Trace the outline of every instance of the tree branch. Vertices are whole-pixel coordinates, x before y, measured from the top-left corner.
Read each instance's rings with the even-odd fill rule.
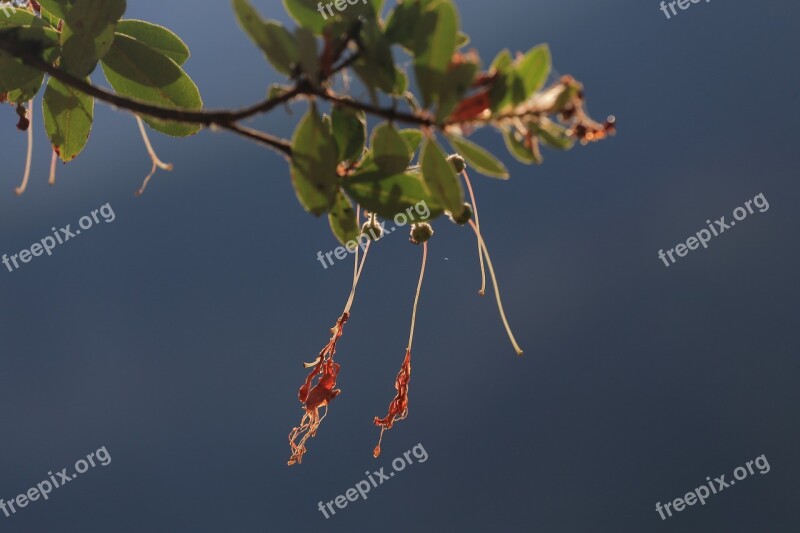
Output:
[[[94,85],[63,70],[46,61],[23,44],[0,39],[0,49],[18,57],[26,65],[41,71],[70,87],[120,109],[166,121],[189,123],[219,127],[255,141],[274,149],[290,158],[292,151],[290,142],[251,128],[242,126],[237,122],[256,115],[268,113],[278,106],[303,96],[316,96],[332,103],[357,110],[392,121],[403,122],[426,127],[443,127],[461,124],[456,122],[437,123],[434,117],[427,111],[416,113],[400,111],[393,107],[382,107],[369,103],[356,101],[340,95],[325,87],[315,87],[306,79],[299,79],[294,87],[277,96],[238,110],[194,111],[163,107],[124,97]],[[359,57],[357,52],[330,71],[332,75],[351,65]],[[538,110],[526,109],[525,115],[539,114]],[[474,123],[487,121],[474,119],[466,122]]]

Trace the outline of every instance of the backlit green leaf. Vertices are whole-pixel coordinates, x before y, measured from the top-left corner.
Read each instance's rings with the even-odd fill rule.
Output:
[[[330,210],[334,202],[338,188],[338,177],[337,173],[338,155],[335,139],[313,104],[297,127],[292,138],[291,178],[297,196],[300,202],[307,211],[318,216]]]
[[[446,74],[454,52],[456,48],[458,25],[458,15],[454,6],[448,1],[441,1],[430,6],[422,15],[419,27],[415,28],[416,42],[414,51],[415,59],[415,71],[416,79],[424,105],[428,107],[434,104],[438,97],[439,92],[446,86]]]
[[[202,101],[197,87],[188,75],[172,60],[139,41],[124,35],[118,35],[111,49],[102,61],[103,71],[114,90],[121,95],[164,107],[188,110],[201,110]],[[185,136],[195,134],[201,129],[201,125],[159,121],[149,117],[141,117],[151,126],[158,131],[173,136]]]
[[[548,45],[540,45],[531,49],[517,62],[516,69],[517,74],[522,81],[524,88],[525,99],[529,98],[544,85],[550,72],[551,66],[551,57]]]
[[[552,148],[560,150],[567,150],[573,147],[575,142],[573,138],[567,133],[567,128],[556,123],[546,118],[542,118],[538,124],[532,125],[532,129],[546,145]]]
[[[332,231],[340,243],[344,246],[347,242],[357,240],[360,233],[360,229],[354,208],[351,201],[346,195],[340,191],[337,192],[335,201],[328,216]]]
[[[288,30],[279,23],[274,21],[264,21],[248,0],[233,0],[233,4],[239,23],[249,36],[259,47],[276,70],[286,75],[292,75],[293,66],[299,59],[297,45],[293,36]]]
[[[390,123],[384,122],[374,129],[371,139],[371,147],[373,160],[379,169],[387,175],[395,174],[404,172],[407,168],[411,160],[412,153],[406,141]]]
[[[350,4],[343,0],[336,2],[320,2],[316,0],[282,0],[288,12],[297,23],[317,35],[321,35],[325,26],[340,18],[354,20],[360,16],[364,16],[368,18],[374,18],[380,11],[384,0],[368,0],[366,4],[361,0],[354,4]]]
[[[397,85],[397,72],[390,47],[390,43],[379,28],[377,20],[373,18],[363,22],[359,38],[360,46],[359,50],[360,56],[353,68],[366,85],[371,88],[377,88],[388,94],[394,93]]]
[[[375,167],[360,172],[345,181],[345,187],[347,191],[362,207],[383,217],[389,219],[424,200],[431,212],[431,218],[441,215],[444,209],[434,197],[423,180],[419,170],[409,170],[403,173],[387,176]]]
[[[39,4],[47,11],[51,14],[61,19],[65,19],[65,13],[69,8],[71,6],[72,2],[68,0],[38,0]]]
[[[72,3],[71,7],[65,12],[64,24],[61,34],[62,55],[60,68],[78,77],[84,77],[90,74],[95,68],[98,62],[109,50],[114,40],[114,34],[117,23],[124,13],[126,8],[126,0],[82,0]]]
[[[319,85],[320,69],[317,45],[317,41],[312,32],[307,29],[299,26],[295,31],[295,36],[297,44],[299,63],[302,71],[315,86]]]
[[[64,162],[72,161],[83,149],[86,144],[92,127],[93,119],[94,99],[63,84],[54,78],[50,78],[43,99],[43,112],[45,129],[53,147]]]
[[[332,110],[332,130],[339,151],[338,160],[351,162],[357,161],[362,157],[366,140],[366,117],[363,111],[356,111],[345,106],[335,105]]]
[[[28,13],[18,10],[5,20],[3,15],[0,19],[4,24],[13,25],[9,27],[4,26],[0,27],[0,39],[13,47],[20,47],[26,50],[41,50],[41,54],[44,59],[51,62],[57,58],[59,52],[58,43],[58,33]],[[23,65],[21,61],[4,52],[0,52],[0,93],[8,93],[9,102],[25,102],[31,99],[40,89],[44,80],[44,75],[38,70]]]
[[[508,130],[503,130],[503,137],[507,148],[510,154],[523,164],[538,164],[542,162],[542,157],[539,148],[537,137],[532,136],[530,140],[530,145],[526,145],[526,142],[522,139],[517,137],[518,133]]]
[[[456,216],[460,215],[464,208],[464,194],[454,168],[448,161],[444,153],[435,140],[426,137],[423,144],[421,159],[421,168],[424,181],[433,195],[439,203]]]
[[[422,141],[423,136],[421,132],[417,129],[404,129],[399,132],[403,137],[406,141],[412,153],[415,153],[418,149]]]
[[[509,175],[508,171],[504,165],[488,151],[474,143],[462,137],[450,133],[447,137],[449,141],[460,155],[463,156],[467,163],[484,175],[505,179],[508,179]]]
[[[187,61],[190,56],[190,51],[186,44],[174,33],[165,27],[140,20],[130,19],[123,19],[117,25],[116,32],[129,36],[145,44],[173,60],[179,65],[183,65]]]

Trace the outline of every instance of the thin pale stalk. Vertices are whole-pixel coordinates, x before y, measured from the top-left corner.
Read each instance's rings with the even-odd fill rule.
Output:
[[[470,196],[473,208],[475,223],[477,230],[480,231],[480,227],[477,202],[476,201],[472,186],[466,170],[464,170],[462,174],[463,174]],[[479,291],[479,296],[485,296],[486,280],[486,274],[484,260],[480,243],[480,242],[477,243],[481,273],[481,287]]]
[[[411,350],[415,328],[417,309],[426,267],[428,247],[426,241],[423,245],[423,253],[422,264],[417,288],[412,312],[410,332],[408,346],[408,351],[412,351]]]
[[[51,159],[50,171],[48,183],[52,186],[55,185],[56,179],[56,171],[57,167],[58,155],[54,149]]]
[[[141,187],[136,194],[137,196],[141,196],[145,191],[150,181],[158,169],[170,171],[174,168],[172,164],[162,162],[156,153],[151,143],[147,134],[143,120],[137,115],[135,116],[143,140],[149,156],[152,162],[152,167],[151,171],[145,178]]]
[[[352,289],[348,300],[343,313],[348,315],[354,300],[356,288],[362,272],[367,256],[368,252],[370,248],[371,241],[368,241],[365,247],[364,252],[360,265],[356,274],[355,275]]]
[[[476,226],[474,221],[469,221],[470,226],[472,227],[478,239],[483,252],[485,256],[494,288],[497,303],[500,315],[510,340],[517,354],[522,356],[523,352],[522,350],[516,341],[510,327],[502,304],[499,287],[488,250],[482,237]]]
[[[27,117],[29,121],[27,132],[27,143],[28,141],[26,162],[24,175],[20,186],[15,189],[16,196],[22,195],[25,191],[28,184],[31,171],[33,144],[33,100],[31,99],[28,103]]]

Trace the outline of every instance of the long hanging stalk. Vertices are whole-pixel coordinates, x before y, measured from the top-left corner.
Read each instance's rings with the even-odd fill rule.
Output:
[[[417,310],[426,267],[427,255],[427,242],[423,242],[422,264],[413,306],[408,344],[404,360],[395,382],[396,395],[390,403],[388,414],[382,419],[375,416],[374,423],[382,428],[378,442],[373,451],[373,455],[376,459],[381,454],[381,445],[384,432],[392,427],[394,423],[406,418],[408,414],[409,388],[411,373],[411,352],[415,327]]]
[[[518,355],[522,355],[523,352],[516,341],[510,327],[503,307],[496,277],[488,250],[484,241],[474,221],[470,220],[469,223],[477,237],[486,259],[493,285],[499,311],[505,328],[513,347]]]
[[[31,172],[33,143],[33,98],[28,103],[28,109],[26,115],[28,121],[27,136],[27,143],[28,141],[25,169],[23,178],[20,186],[15,189],[15,192],[18,196],[23,194],[27,188]]]
[[[463,174],[468,190],[470,196],[474,214],[475,224],[478,231],[480,231],[480,225],[479,221],[478,208],[471,182],[468,176],[466,169],[461,174]],[[479,295],[484,296],[485,294],[486,282],[486,274],[483,254],[480,242],[477,243],[481,273],[481,287],[479,291]]]
[[[312,369],[298,393],[298,399],[303,405],[304,413],[299,426],[294,427],[289,435],[289,442],[292,453],[287,465],[299,464],[307,450],[306,443],[308,439],[314,437],[322,421],[326,417],[330,403],[341,391],[335,388],[340,366],[334,359],[337,344],[343,333],[344,324],[348,321],[356,290],[366,259],[369,248],[368,242],[360,262],[357,253],[355,257],[354,277],[351,291],[343,312],[332,329],[330,339],[320,352],[316,360],[310,363],[305,363],[303,367]],[[324,407],[324,413],[320,417],[320,411]]]

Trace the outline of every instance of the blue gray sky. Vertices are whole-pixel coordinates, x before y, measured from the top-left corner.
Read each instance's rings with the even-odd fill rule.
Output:
[[[345,303],[352,273],[349,261],[324,271],[314,256],[335,246],[325,221],[306,215],[295,201],[284,160],[267,150],[226,134],[207,132],[183,141],[152,134],[156,149],[176,170],[158,174],[142,198],[133,195],[150,166],[132,117],[98,104],[94,132],[85,154],[59,171],[56,187],[47,186],[49,153],[37,110],[33,182],[21,199],[12,194],[24,166],[25,137],[15,132],[13,108],[0,109],[0,253],[13,254],[109,202],[116,216],[13,272],[0,269],[0,420],[0,498],[8,500],[105,445],[112,463],[94,468],[0,523],[0,531],[36,533],[62,530],[88,532],[422,531],[793,531],[800,527],[794,505],[798,497],[798,296],[798,123],[797,5],[779,0],[700,2],[667,21],[656,0],[459,1],[464,27],[487,64],[500,49],[525,50],[536,43],[550,43],[556,70],[584,81],[591,113],[617,116],[620,132],[614,140],[564,153],[546,152],[544,166],[524,167],[505,154],[501,138],[486,130],[473,138],[504,157],[513,178],[504,183],[473,174],[484,233],[503,289],[506,310],[526,355],[518,359],[509,345],[491,296],[478,298],[479,271],[473,234],[446,223],[436,223],[415,337],[410,416],[385,435],[381,459],[370,456],[378,434],[371,417],[384,416],[404,352],[421,251],[397,236],[371,250],[350,320],[338,349],[341,391],[302,465],[289,468],[287,434],[302,414],[295,394],[305,375],[300,363],[314,358]],[[236,107],[261,100],[269,84],[280,80],[237,27],[228,2],[130,0],[128,16],[164,24],[183,36],[194,54],[185,67],[199,85],[208,108]],[[769,211],[755,213],[667,269],[657,256],[761,193],[769,202]],[[326,520],[317,502],[330,501],[419,443],[428,455]],[[771,466],[663,521],[654,507],[673,500],[763,454]],[[249,124],[288,137],[305,106],[297,105],[291,117],[281,110]],[[288,21],[279,2],[254,1],[265,16]]]

